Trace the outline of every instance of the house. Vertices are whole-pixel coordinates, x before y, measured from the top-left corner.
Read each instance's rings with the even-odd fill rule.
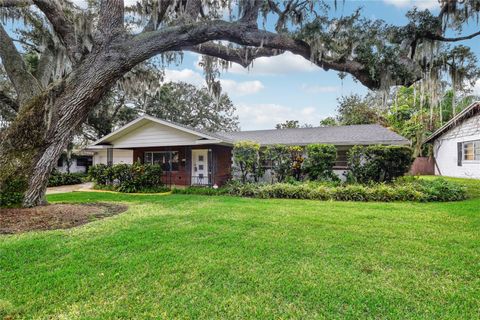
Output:
[[[425,142],[433,144],[434,167],[436,175],[467,178],[475,178],[480,179],[480,102],[475,102],[457,115],[431,135]]]
[[[211,133],[145,115],[135,120],[88,146],[89,151],[94,152],[93,164],[112,164],[123,163],[130,164],[134,162],[147,163],[157,163],[163,166],[164,175],[163,182],[170,185],[222,185],[232,176],[232,151],[234,143],[243,140],[255,141],[264,146],[278,144],[305,146],[314,143],[335,144],[338,149],[338,157],[335,169],[339,174],[347,170],[347,151],[354,145],[372,145],[376,144],[395,145],[408,145],[410,141],[379,125],[363,125],[270,130],[265,130]]]
[[[70,159],[68,159],[65,153],[61,155],[57,162],[56,170],[63,173],[69,172],[72,173],[87,173],[89,168],[93,163],[93,153],[82,150],[75,150],[70,157]]]

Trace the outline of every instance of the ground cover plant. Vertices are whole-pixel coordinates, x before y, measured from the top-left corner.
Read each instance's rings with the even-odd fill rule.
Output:
[[[159,319],[222,319],[231,318],[254,319],[473,319],[478,318],[480,282],[480,246],[480,211],[480,180],[466,180],[467,192],[478,197],[459,202],[437,203],[370,203],[198,196],[194,195],[138,195],[115,193],[82,192],[50,195],[47,199],[53,203],[66,202],[77,203],[110,202],[128,204],[129,210],[121,214],[71,229],[0,236],[0,318],[27,319],[110,319],[114,318]]]
[[[466,189],[460,183],[441,178],[430,179],[426,180],[413,177],[403,177],[392,183],[374,183],[365,185],[334,182],[305,182],[265,184],[232,182],[221,188],[215,189],[200,187],[191,187],[183,189],[172,189],[173,193],[182,194],[227,195],[268,199],[271,198],[326,200],[349,201],[379,201],[383,202],[404,201],[430,202],[435,201],[457,201],[466,199],[468,195]]]

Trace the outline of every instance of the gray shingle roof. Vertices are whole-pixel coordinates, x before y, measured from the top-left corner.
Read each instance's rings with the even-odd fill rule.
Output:
[[[373,144],[407,144],[411,143],[407,139],[388,129],[380,125],[374,124],[369,125],[336,126],[332,127],[297,128],[293,129],[244,131],[232,132],[217,132],[216,135],[224,137],[235,142],[246,140],[255,141],[263,145],[283,144],[290,145],[305,145],[315,143],[320,143],[340,145]]]

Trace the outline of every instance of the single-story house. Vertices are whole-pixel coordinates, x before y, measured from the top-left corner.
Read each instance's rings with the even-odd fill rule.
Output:
[[[432,134],[425,142],[433,144],[434,167],[436,175],[453,177],[472,178],[480,179],[480,102],[475,102],[458,114],[448,122]]]
[[[93,164],[114,164],[121,163],[132,164],[133,162],[162,164],[164,173],[163,182],[170,185],[223,185],[232,175],[232,152],[233,146],[236,142],[246,140],[255,141],[264,146],[279,144],[303,146],[314,143],[335,144],[338,150],[338,157],[334,168],[340,174],[347,169],[347,150],[355,145],[373,145],[377,144],[392,145],[410,145],[409,141],[401,136],[379,125],[360,125],[346,126],[264,130],[229,132],[207,132],[146,115],[140,117],[92,144],[86,150],[94,152]]]
[[[93,163],[93,153],[82,150],[74,150],[71,155],[70,163],[67,159],[65,153],[60,157],[57,162],[56,170],[63,173],[69,172],[72,173],[87,173],[89,168]]]

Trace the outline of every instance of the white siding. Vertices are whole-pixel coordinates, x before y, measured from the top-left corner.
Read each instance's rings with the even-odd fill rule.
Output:
[[[197,136],[171,127],[156,123],[150,122],[110,142],[116,148],[148,147],[163,146],[190,145],[194,145],[200,138]]]
[[[75,159],[74,158],[70,167],[70,173],[86,173],[86,167],[84,166],[77,166],[77,160]],[[66,161],[63,161],[63,166],[57,166],[57,171],[64,173],[68,172],[67,171],[67,168]]]
[[[133,162],[133,150],[124,150],[114,149],[113,152],[113,164],[117,164],[121,163],[128,164],[132,164]],[[93,165],[102,164],[107,164],[107,150],[100,150],[95,152],[95,154],[93,158]]]
[[[477,115],[466,120],[462,123],[453,128],[435,140],[434,145],[434,154],[436,162],[435,170],[435,174],[444,176],[468,178],[480,178],[480,161],[462,161],[462,166],[458,166],[458,160],[457,143],[462,142],[480,139],[480,115]]]

